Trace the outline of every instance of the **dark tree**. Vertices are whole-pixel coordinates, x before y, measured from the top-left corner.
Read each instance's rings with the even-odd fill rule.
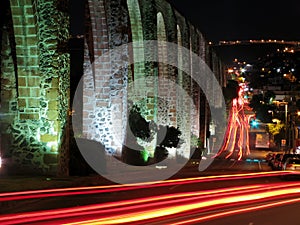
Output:
[[[140,110],[137,106],[133,106],[129,114],[129,124],[131,131],[135,137],[142,138],[140,139],[146,140],[150,138],[151,137],[151,133],[149,125],[150,125],[150,122],[147,122],[142,116]]]
[[[239,85],[237,81],[233,80],[229,80],[227,81],[227,85],[224,89],[223,87],[223,92],[225,100],[227,104],[231,102],[233,99],[238,97]]]
[[[268,91],[263,95],[264,94],[253,95],[253,96],[250,102],[249,106],[252,108],[256,115],[256,118],[260,120],[261,122],[268,123],[272,122],[272,111],[274,111],[275,107],[271,102],[270,100],[274,99],[275,97],[275,95],[273,91]]]

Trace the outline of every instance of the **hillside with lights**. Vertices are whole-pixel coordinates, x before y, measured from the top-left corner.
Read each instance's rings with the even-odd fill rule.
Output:
[[[241,158],[242,153],[247,154],[247,145],[251,149],[258,149],[281,150],[289,152],[294,152],[299,148],[300,138],[299,132],[300,124],[300,97],[299,93],[300,87],[300,52],[292,48],[285,48],[282,50],[277,49],[277,51],[259,58],[250,64],[246,62],[240,62],[236,58],[231,66],[227,68],[228,84],[234,82],[243,88],[243,98],[239,95],[232,99],[229,118],[228,137],[227,143],[231,138],[230,133],[232,132],[241,138],[241,134],[238,134],[238,130],[246,129],[248,133],[243,140],[249,140],[242,149],[241,144],[244,141],[238,140],[232,140],[236,142],[235,146],[228,147],[229,143],[224,144],[222,151],[226,151],[233,152],[233,149],[238,149],[238,157]],[[258,145],[258,139],[265,136],[265,132],[268,136],[268,141],[263,145]],[[243,105],[243,108],[239,110],[239,114],[233,112],[238,112],[237,107]],[[248,120],[248,124],[243,125],[243,120]],[[248,116],[243,117],[244,114]]]

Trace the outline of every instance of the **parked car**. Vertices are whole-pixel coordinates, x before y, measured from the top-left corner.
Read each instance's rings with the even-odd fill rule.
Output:
[[[287,159],[283,165],[282,168],[282,170],[285,170],[300,171],[300,158],[287,158]]]
[[[277,166],[278,171],[279,170],[282,170],[283,169],[283,165],[284,165],[287,159],[291,158],[296,159],[300,159],[300,155],[298,154],[287,153],[283,155],[280,160]]]

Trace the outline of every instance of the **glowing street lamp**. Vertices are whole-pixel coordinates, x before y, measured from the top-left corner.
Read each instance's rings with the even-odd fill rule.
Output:
[[[251,123],[251,127],[256,128],[257,128],[259,124],[257,120],[252,120]]]

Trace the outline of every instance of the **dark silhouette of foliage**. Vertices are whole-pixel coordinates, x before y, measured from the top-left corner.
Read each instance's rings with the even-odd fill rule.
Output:
[[[260,120],[261,122],[268,123],[272,122],[272,113],[269,112],[275,110],[275,106],[272,104],[271,104],[270,100],[275,98],[275,95],[273,91],[268,91],[263,95],[264,94],[253,95],[253,96],[250,102],[249,106],[252,108],[256,115],[256,118]]]
[[[167,158],[168,156],[168,151],[165,147],[157,146],[155,150],[154,156],[155,160],[155,162],[160,162]]]
[[[179,129],[172,126],[165,126],[159,125],[157,132],[158,136],[159,137],[163,136],[163,140],[159,143],[155,150],[155,158],[158,163],[168,157],[168,150],[166,149],[167,147],[171,148],[172,147],[176,148],[180,146],[181,144],[181,139],[179,138],[181,134],[181,132]]]
[[[134,107],[130,110],[129,117],[129,124],[131,131],[135,137],[141,138],[142,140],[146,140],[150,138],[151,137],[151,133],[149,125],[150,125],[150,122],[147,122],[142,116],[139,107],[135,106],[132,106]]]
[[[178,137],[181,135],[181,131],[179,129],[172,126],[167,126],[165,127],[161,125],[159,125],[158,134],[159,137],[161,135],[160,132],[161,131],[163,131],[166,127],[166,132],[164,138],[160,144],[159,142],[159,146],[162,147],[179,147],[180,138]]]
[[[134,141],[132,137],[126,142],[131,144],[127,146],[135,146],[135,149],[131,149],[126,146],[123,146],[122,156],[124,161],[132,165],[145,165],[145,160],[143,160],[142,152],[144,151],[143,147],[137,144],[137,138],[141,138],[142,140],[150,142],[153,138],[153,134],[157,132],[158,142],[156,148],[154,152],[154,163],[159,162],[165,159],[168,155],[168,150],[165,148],[169,148],[173,147],[176,148],[180,146],[182,142],[180,138],[181,132],[179,129],[172,126],[168,126],[158,125],[152,121],[148,123],[142,115],[139,107],[135,105],[132,108],[129,113],[129,128],[131,132],[134,136]]]
[[[233,80],[229,80],[228,79],[227,84],[225,88],[223,88],[223,92],[225,100],[227,104],[231,102],[233,99],[238,97],[239,85],[237,81]]]

